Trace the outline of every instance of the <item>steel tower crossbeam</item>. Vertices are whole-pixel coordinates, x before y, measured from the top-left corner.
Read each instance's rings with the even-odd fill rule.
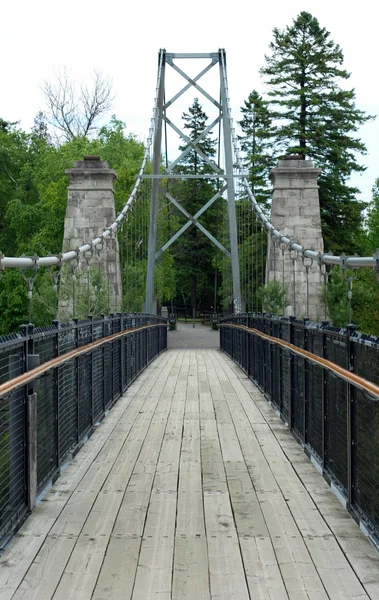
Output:
[[[232,268],[234,312],[241,312],[241,297],[236,218],[231,126],[228,112],[225,50],[220,50],[216,53],[171,53],[161,50],[159,54],[158,81],[159,81],[157,109],[155,117],[155,129],[153,159],[152,188],[148,253],[148,265],[146,281],[146,294],[145,311],[151,313],[153,309],[154,275],[155,260],[166,250],[192,225],[197,227],[225,254],[231,259]],[[195,151],[210,168],[211,173],[198,175],[177,174],[177,177],[206,178],[218,179],[223,181],[221,189],[208,200],[194,216],[190,215],[180,202],[159,185],[160,179],[176,177],[173,170],[191,151]],[[180,130],[166,115],[166,110],[192,86],[220,110],[218,117],[193,141]],[[219,198],[226,192],[228,204],[230,247],[230,253],[197,219]],[[156,252],[158,204],[158,195],[160,191],[189,220]],[[187,143],[184,150],[161,174],[161,148],[163,123],[167,124]],[[221,169],[201,151],[198,145],[201,141],[220,121],[222,122],[225,169]],[[166,63],[187,81],[186,85],[167,102],[164,101],[165,93],[165,67]],[[220,102],[197,83],[215,64],[219,64],[220,86]],[[211,59],[210,63],[194,78],[189,77],[174,61],[179,59]]]

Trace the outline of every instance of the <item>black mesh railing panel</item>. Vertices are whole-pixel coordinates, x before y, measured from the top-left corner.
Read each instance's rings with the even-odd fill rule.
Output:
[[[56,334],[52,334],[47,337],[38,337],[35,341],[35,354],[39,355],[39,361],[41,364],[46,362],[54,358],[56,354]]]
[[[77,333],[78,337],[78,347],[81,347],[90,344],[92,340],[91,339],[91,335],[92,328],[90,323],[86,324],[84,324],[78,325],[78,329]]]
[[[126,337],[126,349],[125,353],[126,369],[126,374],[127,372],[126,380],[128,386],[132,380],[132,336],[133,335],[129,334]]]
[[[4,398],[0,398],[0,536],[1,538],[26,510],[26,482],[25,478],[26,468],[25,443],[25,422],[24,389],[19,389],[9,396]]]
[[[333,480],[339,484],[346,493],[347,489],[348,472],[347,459],[347,384],[342,380],[333,374],[328,372],[326,376],[327,380],[326,391],[326,452],[325,462],[327,470]]]
[[[306,432],[306,441],[312,452],[316,454],[321,461],[322,458],[323,413],[323,370],[320,366],[307,362],[305,375],[306,379],[306,413],[305,418],[307,431]]]
[[[28,499],[27,461],[29,455],[26,417],[29,404],[34,402],[34,395],[26,400],[26,395],[35,392],[37,400],[37,472],[36,476],[37,492],[41,492],[49,480],[57,474],[60,467],[92,431],[94,423],[103,416],[105,412],[146,365],[146,360],[152,360],[167,345],[167,328],[163,326],[137,332],[106,343],[97,348],[87,348],[84,354],[71,358],[64,363],[55,367],[51,366],[46,373],[10,394],[5,389],[0,400],[0,538],[10,531],[14,530],[27,509]],[[38,355],[40,364],[101,339],[125,328],[150,323],[151,317],[144,315],[118,315],[108,318],[89,318],[83,322],[57,323],[43,328],[23,327],[22,333],[0,337],[0,384],[25,372],[27,366],[34,367],[34,359],[25,360],[26,355]],[[161,318],[155,317],[151,322],[162,323]]]
[[[331,361],[344,368],[348,367],[347,366],[347,359],[346,338],[340,335],[334,334],[325,334],[325,358]]]
[[[38,490],[42,490],[46,482],[56,470],[58,466],[57,447],[57,409],[55,389],[55,374],[53,370],[38,379],[34,389],[37,394],[37,480]]]
[[[77,375],[76,358],[67,363],[58,367],[59,385],[58,411],[59,421],[59,458],[61,462],[73,446],[77,443],[78,437],[78,420],[77,397]]]
[[[93,350],[92,354],[93,372],[93,391],[94,413],[94,421],[96,421],[100,418],[103,413],[104,409],[104,381],[103,358],[103,348],[98,348]]]
[[[78,370],[79,384],[79,422],[78,427],[79,439],[87,433],[92,424],[92,389],[91,366],[91,354],[89,353],[79,357],[77,366]]]
[[[294,432],[296,432],[297,436],[302,440],[304,439],[304,403],[305,367],[305,362],[302,357],[295,355],[292,358],[293,369],[292,370],[292,424]]]
[[[345,369],[349,369],[373,383],[379,384],[379,340],[373,336],[363,335],[350,328],[350,341],[346,330],[324,324],[313,324],[298,320],[270,318],[260,314],[247,316],[231,316],[221,320],[220,345],[243,368],[249,367],[249,374],[266,393],[285,419],[289,418],[290,397],[292,418],[289,423],[298,438],[304,439],[308,450],[324,465],[325,471],[346,499],[348,508],[365,521],[365,526],[379,540],[379,401],[350,384],[329,369],[276,345],[269,350],[270,343],[254,334],[250,334],[249,344],[241,342],[242,331],[227,327],[227,323],[248,323],[250,327],[292,343],[318,356],[323,357]],[[247,359],[242,353],[248,353]]]
[[[355,460],[353,467],[354,499],[360,513],[367,519],[376,525],[378,533],[379,531],[379,402],[374,402],[361,391],[357,389],[355,399],[356,405],[354,425],[356,431]]]
[[[59,349],[59,354],[64,354],[72,350],[76,347],[76,334],[75,327],[70,326],[66,328],[62,327],[59,331],[58,337]]]
[[[290,353],[287,349],[281,348],[280,352],[281,356],[280,367],[281,389],[281,407],[282,413],[286,421],[288,421],[289,413],[289,409],[291,394],[291,384],[290,361]]]
[[[113,401],[119,398],[121,394],[121,364],[120,360],[121,344],[121,340],[116,340],[113,344]]]
[[[0,349],[0,384],[4,383],[20,374],[24,372],[24,343],[17,340],[16,343],[11,345],[6,345]]]
[[[108,408],[112,402],[113,381],[112,366],[112,343],[103,346],[104,358],[104,399],[105,407]]]
[[[379,385],[379,344],[373,344],[367,345],[361,342],[352,340],[352,351],[354,355],[354,372],[361,376],[378,385]]]
[[[323,368],[306,360],[305,384],[306,394],[306,402],[305,407],[306,413],[305,417],[306,427],[306,441],[311,452],[317,456],[322,461],[323,443],[322,439],[323,431]],[[306,332],[306,340],[305,349],[310,352],[319,356],[323,357],[323,336],[319,329],[308,328]]]

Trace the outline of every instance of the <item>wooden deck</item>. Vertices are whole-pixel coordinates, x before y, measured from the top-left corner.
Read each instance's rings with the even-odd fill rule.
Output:
[[[89,600],[208,599],[323,600],[330,599],[379,600],[379,555],[363,535],[272,409],[242,372],[218,350],[170,350],[161,355],[140,377],[111,411],[10,543],[0,562],[0,600],[29,600]]]

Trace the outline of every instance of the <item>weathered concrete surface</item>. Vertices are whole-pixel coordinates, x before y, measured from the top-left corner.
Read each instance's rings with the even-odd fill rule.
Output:
[[[115,171],[110,169],[106,161],[101,161],[99,156],[88,156],[82,161],[75,161],[74,168],[65,171],[69,178],[68,195],[64,229],[63,251],[76,248],[100,236],[104,231],[116,219],[113,184],[117,177]],[[109,281],[110,298],[109,305],[110,312],[115,312],[120,309],[122,298],[121,274],[119,256],[118,239],[111,239],[103,248],[99,256],[100,268],[107,286]],[[87,277],[87,265],[85,257],[81,257],[78,272],[78,281],[85,285]],[[61,297],[59,307],[60,316],[72,317],[72,310],[71,303]],[[95,252],[91,265],[98,269],[98,257]]]
[[[320,209],[317,179],[322,170],[313,167],[313,162],[309,160],[300,160],[289,158],[278,161],[278,166],[271,171],[270,178],[273,183],[273,193],[271,211],[271,224],[284,235],[299,243],[308,249],[312,249],[318,252],[323,252],[324,248],[321,227]],[[305,258],[304,265],[300,257],[296,260],[293,252],[291,258],[290,253],[286,250],[284,256],[284,283],[288,290],[290,304],[286,309],[285,314],[302,318],[306,316],[313,320],[320,320],[324,318],[325,310],[322,300],[323,277],[317,264]],[[283,284],[283,255],[278,243],[274,245],[273,240],[269,236],[266,269],[266,282],[275,280]],[[308,308],[307,305],[307,288],[306,265],[310,265],[308,269]]]

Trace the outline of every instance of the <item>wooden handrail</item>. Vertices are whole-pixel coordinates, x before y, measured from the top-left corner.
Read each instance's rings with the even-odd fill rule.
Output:
[[[244,325],[227,323],[221,323],[220,326],[229,327],[245,330],[249,333],[254,334],[273,343],[277,344],[285,348],[298,355],[308,359],[308,360],[325,368],[334,373],[341,378],[373,396],[375,396],[375,401],[379,401],[379,386],[372,382],[341,367],[333,362],[318,356],[308,351],[298,347],[284,340],[266,334],[254,328],[250,328]]]
[[[29,371],[9,380],[6,382],[0,385],[0,398],[36,379],[48,371],[70,360],[86,353],[116,339],[142,330],[154,327],[167,327],[167,323],[156,323],[137,327],[132,329],[128,329],[97,340],[79,348],[76,348],[68,352],[46,362]]]

